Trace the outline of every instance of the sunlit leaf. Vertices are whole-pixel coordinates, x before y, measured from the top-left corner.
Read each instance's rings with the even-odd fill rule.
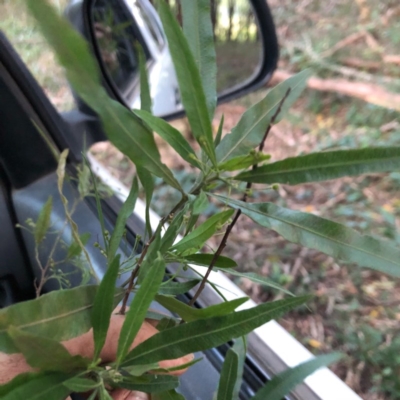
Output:
[[[270,155],[259,152],[251,152],[250,154],[242,156],[238,156],[218,165],[218,168],[222,171],[235,171],[245,169],[253,165],[258,164],[262,162],[270,159]]]
[[[199,283],[201,279],[193,279],[195,280],[191,280],[184,282],[175,282],[171,281],[164,284],[163,284],[159,287],[158,294],[172,296],[170,295],[175,296],[177,295],[186,293]]]
[[[50,196],[41,210],[38,217],[34,230],[34,237],[36,245],[40,244],[44,238],[50,226],[50,221],[52,209],[52,197]]]
[[[124,233],[127,220],[131,215],[134,209],[137,199],[139,191],[137,178],[135,177],[132,182],[132,186],[130,190],[129,194],[126,200],[123,204],[118,214],[117,220],[114,227],[110,240],[108,252],[107,256],[108,260],[113,260],[117,251]]]
[[[11,326],[8,330],[8,334],[16,347],[24,356],[27,362],[31,367],[46,371],[55,371],[70,372],[74,370],[84,370],[91,361],[80,356],[71,356],[70,354],[63,345],[56,341],[51,339],[33,335]]]
[[[308,376],[317,370],[339,360],[343,356],[339,354],[330,354],[316,357],[311,360],[299,365],[299,366],[289,369],[271,379],[262,389],[260,389],[252,399],[255,400],[280,400],[299,384]]]
[[[157,1],[159,14],[163,24],[164,30],[168,40],[169,48],[173,61],[178,81],[183,105],[191,127],[194,136],[199,144],[215,166],[216,162],[211,123],[211,119],[208,111],[206,97],[202,85],[201,77],[192,53],[180,27],[173,15],[167,3],[163,0]]]
[[[183,31],[188,43],[199,71],[206,99],[207,107],[210,119],[212,121],[217,101],[216,84],[217,68],[213,29],[211,19],[210,0],[182,0],[181,3],[183,19]]]
[[[142,364],[156,362],[167,359],[175,359],[190,353],[204,350],[221,345],[232,338],[244,335],[267,322],[282,315],[286,312],[310,300],[309,296],[290,298],[269,303],[259,305],[253,308],[233,313],[228,315],[209,318],[186,323],[173,328],[168,329],[153,336],[140,344],[129,353],[125,360],[123,365],[129,365]]]
[[[259,183],[280,183],[294,185],[302,183],[320,181],[339,178],[345,176],[350,176],[368,173],[387,172],[400,169],[400,147],[377,147],[375,148],[354,149],[348,150],[328,151],[290,158],[260,167],[255,170],[244,172],[236,176],[235,179],[248,182]]]
[[[110,140],[116,147],[130,158],[136,165],[143,166],[157,176],[162,178],[173,187],[181,191],[181,187],[170,171],[160,160],[160,155],[151,132],[141,123],[133,113],[117,101],[112,100],[102,86],[97,63],[91,55],[87,43],[71,26],[65,19],[60,16],[54,7],[50,6],[46,0],[27,0],[26,2],[32,15],[36,20],[45,37],[54,51],[60,63],[65,69],[67,78],[74,90],[83,100],[89,106],[98,114],[102,121],[104,130]]]
[[[271,203],[264,203],[250,204],[220,196],[213,196],[235,208],[240,208],[242,212],[260,225],[272,229],[289,241],[318,250],[333,257],[348,262],[354,262],[364,267],[368,267],[396,277],[400,277],[400,250],[387,241],[360,234],[356,231],[341,224],[310,214],[283,208]]]
[[[199,169],[200,165],[198,159],[193,149],[180,132],[167,122],[161,118],[156,117],[145,111],[141,110],[133,110],[134,113],[140,118],[154,131],[162,138],[186,161]]]
[[[193,321],[200,319],[204,319],[217,316],[222,316],[233,312],[237,308],[248,300],[248,297],[241,298],[226,302],[214,305],[204,308],[197,308],[191,307],[184,303],[172,297],[157,295],[155,299],[159,303],[170,311],[177,314],[184,320],[188,322]]]
[[[238,378],[238,374],[239,356],[231,347],[227,352],[225,358],[222,368],[218,387],[217,396],[217,400],[237,400],[233,396],[236,382]]]
[[[0,310],[0,351],[7,353],[15,353],[19,351],[8,336],[7,329],[12,326],[31,334],[48,338],[58,341],[67,340],[80,335],[88,331],[91,327],[91,315],[93,304],[98,286],[83,286],[72,289],[68,289],[56,291],[46,294],[34,300],[19,303]],[[123,291],[119,288],[114,295],[114,305],[116,306],[123,296]]]
[[[232,210],[226,210],[211,217],[193,231],[186,236],[178,243],[170,249],[179,253],[192,248],[201,248],[204,244],[206,240],[213,236],[220,226],[224,224],[232,215],[234,211]]]
[[[120,257],[118,254],[110,264],[99,286],[94,302],[92,314],[92,320],[94,344],[94,354],[93,359],[97,360],[105,343],[112,313],[114,308],[114,303],[113,298],[120,265]]]
[[[161,254],[148,269],[148,273],[144,278],[131,303],[129,311],[127,312],[118,343],[117,358],[117,364],[120,364],[128,352],[146,316],[146,313],[157,292],[165,273],[165,264]]]
[[[185,256],[186,261],[189,263],[201,266],[209,266],[214,257],[214,254],[203,254],[199,253],[197,254],[189,255]],[[227,257],[223,256],[218,256],[216,262],[214,263],[215,267],[222,268],[222,269],[227,268],[233,268],[237,267],[237,263],[233,260]]]
[[[235,157],[248,154],[253,149],[258,146],[263,138],[267,128],[278,109],[281,101],[285,96],[289,88],[292,89],[282,106],[281,111],[276,120],[277,123],[298,98],[305,87],[310,74],[310,70],[305,70],[280,84],[269,91],[265,98],[247,110],[243,115],[237,126],[231,130],[233,131],[224,137],[216,150],[217,159],[219,163],[229,160]]]
[[[226,272],[230,273],[229,274],[243,278],[247,278],[253,282],[260,284],[267,287],[270,287],[283,292],[289,295],[293,296],[293,294],[282,286],[270,279],[258,274],[250,272],[251,273],[245,273],[239,272],[235,270],[230,270]]]

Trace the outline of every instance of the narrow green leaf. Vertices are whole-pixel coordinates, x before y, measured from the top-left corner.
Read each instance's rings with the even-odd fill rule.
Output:
[[[157,295],[155,299],[159,303],[170,311],[177,314],[184,320],[188,322],[194,321],[200,319],[204,319],[212,317],[221,316],[231,313],[238,307],[247,301],[249,299],[247,297],[241,298],[226,302],[200,309],[191,307],[180,301],[174,298],[161,295]]]
[[[100,75],[97,63],[91,54],[86,41],[72,27],[65,19],[60,16],[54,7],[50,6],[46,0],[27,0],[27,6],[50,45],[54,50],[60,63],[65,69],[68,81],[82,100],[98,114],[102,121],[104,130],[109,139],[119,150],[125,154],[137,165],[144,167],[154,174],[162,178],[173,187],[181,191],[181,187],[167,167],[161,163],[160,156],[152,134],[126,107],[110,98],[101,83]]]
[[[185,256],[186,261],[189,263],[201,266],[205,266],[208,267],[214,257],[214,254],[199,254],[201,253],[197,254],[189,255]],[[237,267],[237,263],[233,260],[227,257],[223,256],[219,256],[216,261],[214,265],[219,268],[223,269],[228,268],[233,268]]]
[[[81,240],[78,227],[76,223],[72,218],[72,216],[68,206],[68,199],[64,196],[63,191],[63,186],[65,178],[65,174],[66,166],[69,150],[65,148],[59,157],[58,164],[56,172],[57,176],[57,186],[60,197],[63,205],[66,218],[70,226],[72,237],[74,241],[78,244],[84,254],[91,273],[95,280],[99,281],[97,274],[93,267],[90,257],[86,249]]]
[[[92,320],[94,344],[94,353],[93,360],[97,360],[105,343],[112,313],[114,308],[114,293],[120,265],[120,256],[118,255],[112,260],[99,286],[94,302],[92,314]]]
[[[123,359],[124,359],[146,316],[147,311],[157,292],[165,273],[165,264],[163,259],[160,255],[148,269],[148,273],[144,278],[132,301],[129,311],[127,313],[121,332],[118,344],[117,357],[117,364],[119,365]]]
[[[179,131],[172,126],[167,122],[161,118],[156,117],[149,113],[145,111],[141,110],[133,110],[134,113],[140,118],[155,132],[163,139],[186,161],[195,167],[200,168],[200,164],[196,155],[194,151],[190,145]]]
[[[185,400],[185,399],[182,395],[178,393],[175,390],[171,389],[173,390],[166,391],[159,393],[158,393],[153,396],[152,396],[154,400]]]
[[[193,203],[192,208],[192,214],[195,215],[199,215],[206,211],[209,205],[208,197],[204,191],[200,191],[200,193],[196,198]]]
[[[41,210],[38,217],[34,230],[34,237],[36,245],[40,244],[45,237],[46,234],[50,226],[50,220],[52,209],[52,197],[50,196]]]
[[[158,256],[159,257],[161,242],[161,222],[154,234],[154,239],[150,245],[147,252],[146,256],[140,268],[139,275],[137,280],[137,284],[141,284],[149,272],[149,269],[153,264]]]
[[[101,230],[103,238],[104,248],[108,251],[109,242],[106,233],[104,217],[102,207],[100,194],[97,187],[97,182],[96,177],[93,172],[91,168],[90,163],[86,156],[87,155],[83,155],[85,161],[90,172],[91,178],[93,184],[97,210],[99,222],[100,222]]]
[[[70,379],[69,379],[63,383],[64,386],[70,390],[77,393],[87,392],[97,388],[100,386],[100,382],[97,382],[91,379],[80,377],[74,377]]]
[[[184,370],[191,367],[192,366],[203,360],[203,358],[196,358],[198,359],[193,359],[193,360],[184,364],[180,364],[180,365],[168,368],[158,368],[151,372],[156,373],[171,373],[171,372]]]
[[[184,217],[187,211],[187,206],[185,206],[173,219],[171,223],[167,229],[161,240],[160,250],[159,250],[161,254],[165,254],[168,251],[175,241],[181,229]]]
[[[255,273],[245,273],[239,272],[235,270],[230,270],[226,272],[230,273],[229,274],[243,278],[247,278],[253,282],[269,287],[276,289],[285,293],[289,295],[294,296],[293,293],[292,293],[274,281],[263,276]]]
[[[217,101],[216,84],[217,69],[216,60],[216,55],[211,17],[210,0],[182,0],[181,3],[183,19],[183,31],[186,38],[200,74],[202,84],[206,99],[207,107],[210,119],[212,122]]]
[[[269,91],[265,98],[253,106],[244,113],[237,126],[233,128],[231,133],[225,136],[217,148],[216,153],[218,162],[221,163],[235,157],[248,154],[253,149],[259,145],[272,118],[278,110],[280,103],[290,87],[290,93],[282,106],[281,111],[275,122],[279,122],[283,115],[292,105],[297,99],[306,86],[306,82],[310,75],[310,71],[306,70],[288,79]]]
[[[170,249],[179,253],[192,248],[200,248],[204,245],[205,241],[212,237],[222,224],[223,224],[231,217],[234,211],[232,210],[226,210],[211,217],[207,220],[201,225],[182,239],[182,240]]]
[[[114,386],[119,387],[133,391],[138,391],[148,393],[155,393],[162,392],[174,389],[179,386],[179,381],[178,377],[171,376],[167,375],[151,375],[149,374],[144,376],[138,377],[130,376],[132,377],[123,377],[121,381],[118,381]],[[111,382],[109,383],[113,386],[114,384]]]
[[[27,362],[31,367],[40,369],[44,371],[53,371],[70,372],[74,370],[84,370],[91,361],[79,356],[71,356],[64,346],[57,341],[47,338],[36,336],[11,326],[8,330],[8,334],[16,347],[24,356]]]
[[[322,152],[290,158],[260,167],[255,170],[244,172],[236,176],[234,179],[248,182],[259,183],[280,183],[294,185],[302,183],[320,181],[334,179],[346,176],[351,176],[369,173],[388,172],[400,169],[400,147],[378,147],[371,148],[331,151]]]
[[[191,200],[189,204],[191,208],[191,214],[189,220],[186,224],[185,232],[185,236],[190,232],[191,232],[198,220],[200,215],[204,212],[205,212],[209,205],[209,202],[206,194],[202,191],[200,191],[200,193],[192,202]],[[207,160],[203,161],[207,163]]]
[[[262,389],[260,389],[252,399],[255,400],[280,400],[299,384],[308,376],[315,372],[317,370],[339,360],[343,356],[339,354],[330,354],[316,357],[311,360],[301,364],[298,366],[287,370],[271,379]]]
[[[174,296],[186,293],[195,286],[202,280],[200,279],[193,279],[195,280],[191,280],[184,282],[175,282],[171,281],[164,284],[163,284],[159,287],[158,294],[163,295]]]
[[[236,400],[233,396],[236,382],[238,377],[239,356],[231,347],[227,353],[223,364],[219,382],[217,396],[217,400]]]
[[[137,366],[132,366],[124,368],[124,371],[133,376],[140,376],[148,372],[156,369],[160,367],[159,366],[158,363],[154,363],[152,364],[139,365]]]
[[[214,141],[214,146],[216,147],[220,144],[222,137],[224,121],[224,115],[222,115],[218,129],[217,134]]]
[[[253,165],[258,164],[264,161],[269,160],[271,156],[267,154],[263,154],[262,152],[255,152],[255,151],[246,155],[240,156],[235,157],[218,165],[219,170],[224,171],[235,171],[245,169]],[[234,178],[237,179],[237,177]]]
[[[130,191],[128,196],[126,200],[122,206],[118,214],[117,220],[115,224],[113,232],[111,236],[110,241],[107,257],[110,262],[114,258],[119,246],[125,230],[126,222],[131,215],[134,209],[137,199],[139,191],[138,182],[137,178],[134,177]]]
[[[59,372],[48,372],[46,373],[28,373],[17,377],[9,383],[0,387],[0,395],[2,400],[23,400],[27,399],[32,400],[63,400],[70,394],[71,390],[63,386],[63,382],[69,379],[71,376],[67,374]]]
[[[240,391],[243,379],[243,373],[246,356],[247,341],[246,337],[242,337],[237,339],[233,345],[232,349],[238,356],[237,377],[236,382],[234,386],[232,400],[236,400],[240,398]]]
[[[98,391],[98,393],[100,400],[113,400],[113,399],[106,388],[103,386],[101,386]]]
[[[145,218],[146,230],[148,237],[152,237],[152,230],[150,220],[150,210],[151,202],[154,190],[154,183],[153,176],[145,169],[141,167],[137,167],[136,170],[145,193],[146,201]]]
[[[78,256],[82,253],[82,249],[79,244],[74,240],[70,245],[68,248],[67,253],[67,259],[73,258]],[[83,245],[86,246],[92,234],[88,233],[83,233],[85,234],[80,235],[80,240]]]
[[[161,319],[157,325],[157,329],[158,331],[162,331],[176,326],[177,325],[177,321],[175,319],[171,318],[163,318],[162,321]]]
[[[283,208],[271,203],[250,204],[220,196],[213,196],[235,208],[240,208],[243,213],[259,224],[275,231],[291,242],[300,244],[304,246],[318,250],[333,257],[348,262],[354,262],[361,266],[374,269],[396,277],[400,277],[400,250],[386,241],[360,234],[356,231],[338,223],[310,214]]]
[[[179,85],[182,101],[185,110],[194,136],[199,144],[208,156],[213,164],[216,165],[215,150],[214,152],[212,129],[210,116],[208,111],[206,97],[202,85],[201,77],[192,53],[180,27],[175,19],[169,6],[164,0],[158,0],[158,6],[159,14],[168,40],[169,48],[175,68]]]
[[[55,291],[44,295],[34,300],[19,303],[0,310],[0,351],[7,353],[16,353],[18,350],[7,333],[8,327],[13,326],[25,332],[35,335],[59,341],[67,340],[78,336],[88,331],[91,327],[91,315],[93,304],[98,286],[83,286],[78,288]],[[114,300],[115,307],[123,296],[124,291],[119,289],[115,293]]]
[[[148,78],[146,64],[146,57],[143,49],[141,45],[137,43],[138,57],[139,61],[140,81],[140,89],[141,109],[150,113],[152,112],[152,101],[150,92],[150,88]]]
[[[153,336],[140,344],[129,353],[124,362],[123,366],[128,365],[135,365],[156,362],[166,359],[175,359],[190,353],[204,350],[221,345],[232,338],[244,335],[267,322],[282,315],[286,312],[311,300],[310,296],[299,297],[286,299],[259,305],[254,308],[232,313],[228,315],[209,318],[186,323],[159,333]]]

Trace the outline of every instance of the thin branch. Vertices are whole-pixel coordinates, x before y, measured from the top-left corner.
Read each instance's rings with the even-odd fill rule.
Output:
[[[128,284],[128,287],[126,291],[124,296],[123,303],[120,310],[120,314],[123,315],[125,314],[128,299],[131,292],[134,286],[134,282],[139,272],[142,263],[147,253],[149,247],[154,240],[156,234],[158,230],[162,228],[166,221],[171,217],[178,211],[181,209],[182,205],[186,203],[187,199],[187,196],[182,196],[181,200],[175,206],[165,217],[161,219],[158,227],[155,232],[144,247],[142,251],[139,259],[135,268],[132,272],[130,277],[128,281],[124,282],[122,287]]]
[[[138,274],[141,265],[146,255],[150,245],[153,241],[155,237],[154,233],[152,237],[145,246],[142,252],[139,260],[135,269],[133,270],[129,280],[129,284],[124,296],[123,302],[120,310],[120,314],[123,315],[125,314],[128,299],[133,287],[135,278]]]
[[[200,284],[200,285],[192,299],[190,300],[189,305],[193,306],[195,302],[203,290],[207,282],[208,278],[212,271],[215,264],[222,252],[226,246],[228,238],[233,228],[237,222],[242,212],[238,208],[232,221],[227,228],[218,248],[213,257],[205,275],[204,276]],[[272,127],[281,111],[283,105],[292,90],[289,87],[284,96],[280,102],[278,107],[274,115],[273,115],[267,128],[263,138],[260,143],[259,148],[259,152],[263,151],[266,140],[270,132]],[[246,186],[246,190],[242,198],[243,203],[247,201],[248,191],[251,189],[252,183],[248,182]],[[257,164],[252,166],[253,170],[257,169]]]

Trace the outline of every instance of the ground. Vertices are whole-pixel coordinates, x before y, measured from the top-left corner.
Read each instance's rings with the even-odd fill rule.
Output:
[[[230,237],[225,254],[235,259],[243,271],[255,271],[269,277],[296,294],[314,293],[315,297],[308,307],[284,316],[279,322],[315,354],[341,350],[349,356],[331,368],[365,400],[398,399],[400,395],[400,285],[397,279],[340,262],[315,251],[290,244],[274,233],[256,225],[242,216]],[[323,2],[316,0],[269,0],[277,28],[281,48],[280,71],[296,72],[310,66],[315,76],[323,80],[340,78],[350,83],[375,84],[387,92],[400,93],[400,8],[398,1],[334,0]],[[380,108],[375,101],[365,102],[348,94],[308,89],[283,121],[273,128],[264,150],[275,160],[325,149],[362,147],[377,145],[400,146],[400,134],[399,103]],[[254,201],[273,201],[282,206],[313,213],[344,223],[363,233],[382,236],[399,245],[400,172],[394,172],[291,187],[281,185],[278,191],[260,189]],[[22,54],[25,61],[33,65],[33,71],[59,110],[69,109],[71,105],[70,93],[43,41],[32,27],[28,29],[25,17],[21,16],[17,19],[3,18],[0,25]],[[134,167],[107,143],[100,143],[91,151],[127,185],[131,182]],[[229,132],[246,108],[263,97],[267,87],[247,97],[218,107],[214,123],[216,131],[221,114],[225,116],[224,133]],[[190,180],[192,172],[161,140],[157,139],[163,159],[181,180]],[[282,293],[245,281],[236,282],[258,302],[281,298]],[[154,198],[154,208],[162,214],[174,201],[164,187],[160,186]],[[0,0],[0,15],[11,15],[17,0]],[[183,119],[173,123],[191,140],[187,122]],[[209,246],[218,246],[216,241]]]

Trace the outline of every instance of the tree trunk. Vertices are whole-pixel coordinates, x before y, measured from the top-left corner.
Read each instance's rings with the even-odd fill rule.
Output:
[[[233,0],[229,0],[228,9],[229,25],[227,33],[227,40],[230,41],[232,40],[233,22],[233,18],[235,10],[235,1]]]

